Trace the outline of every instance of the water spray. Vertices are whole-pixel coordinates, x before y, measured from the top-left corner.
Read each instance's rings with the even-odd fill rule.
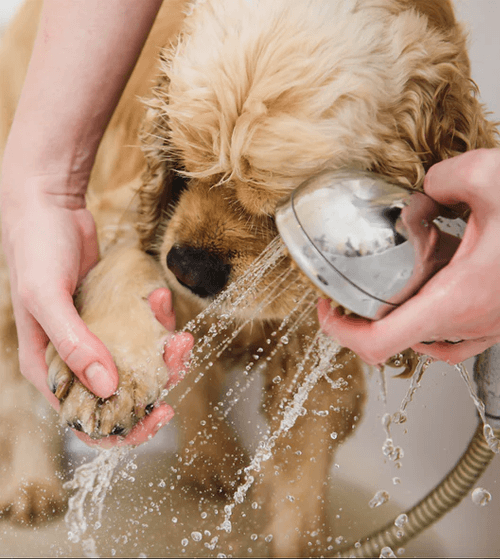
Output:
[[[324,171],[307,180],[277,206],[276,223],[280,234],[293,260],[312,283],[325,295],[349,311],[373,320],[381,319],[415,294],[435,274],[450,261],[459,245],[466,223],[423,193],[404,187],[374,173],[356,170]],[[488,423],[479,425],[465,452],[451,471],[430,493],[405,514],[409,517],[402,536],[394,520],[377,532],[359,540],[356,545],[341,551],[340,555],[346,557],[376,556],[386,547],[401,546],[435,522],[464,498],[485,470],[498,450],[490,442],[500,436],[500,344],[488,349],[476,358],[474,374],[479,396],[484,403],[484,416]]]

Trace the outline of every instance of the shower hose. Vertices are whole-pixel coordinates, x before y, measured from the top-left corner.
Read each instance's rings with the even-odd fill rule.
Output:
[[[379,557],[383,548],[388,547],[394,550],[402,547],[411,539],[433,524],[454,507],[459,504],[487,468],[495,454],[489,447],[483,434],[483,426],[481,421],[466,450],[455,466],[437,486],[432,490],[417,504],[412,508],[405,512],[408,518],[403,527],[397,527],[394,520],[388,523],[384,527],[368,536],[363,538],[350,547],[340,550],[337,557]],[[498,438],[500,434],[500,429],[493,429],[494,435]]]
[[[417,504],[405,513],[408,518],[403,527],[396,527],[395,520],[368,536],[361,539],[352,546],[340,550],[338,557],[379,557],[383,548],[399,549],[411,539],[433,524],[454,507],[459,504],[487,468],[496,453],[490,449],[483,432],[483,422],[480,421],[475,433],[465,451],[454,467],[436,487],[432,490]],[[477,388],[477,395],[484,405],[484,417],[491,426],[495,437],[500,439],[500,342],[476,357],[474,365],[474,378]]]

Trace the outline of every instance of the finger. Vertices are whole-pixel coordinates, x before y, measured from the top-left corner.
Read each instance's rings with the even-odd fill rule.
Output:
[[[499,341],[495,338],[484,338],[480,340],[465,340],[457,344],[451,344],[444,342],[436,342],[431,345],[421,344],[417,344],[411,348],[415,351],[448,363],[452,365],[462,362],[481,353]]]
[[[44,295],[44,304],[37,305],[33,313],[35,318],[51,340],[60,356],[82,383],[98,397],[105,398],[110,396],[116,391],[118,384],[118,374],[111,355],[105,346],[88,328],[75,309],[71,295],[67,292],[51,292]]]
[[[166,385],[166,388],[170,389],[178,383],[183,377],[189,366],[190,355],[194,344],[194,339],[192,335],[188,333],[182,332],[171,337],[166,341],[164,353],[164,360],[170,375],[169,380]]]
[[[137,424],[126,437],[111,436],[98,440],[93,439],[84,433],[73,430],[73,433],[81,440],[89,446],[107,449],[115,447],[132,446],[136,446],[148,441],[157,434],[159,430],[173,418],[174,412],[172,408],[164,402],[160,402],[153,410],[150,414],[137,423]]]
[[[82,245],[83,247],[79,273],[80,279],[86,276],[89,271],[96,265],[99,259],[99,246],[95,222],[92,215],[87,208],[75,211],[79,218],[79,224],[82,237]]]
[[[19,302],[17,298],[13,297],[12,302],[17,333],[18,343],[18,353],[20,369],[23,376],[37,388],[45,397],[56,411],[59,410],[60,405],[58,400],[50,390],[47,383],[48,368],[45,361],[45,355],[48,339],[44,331],[36,321]]]
[[[171,291],[165,288],[158,288],[149,295],[148,300],[152,310],[157,320],[169,331],[174,331],[176,326],[175,321],[175,314],[173,308]]]
[[[500,151],[496,149],[481,149],[471,151],[438,163],[428,170],[424,183],[424,190],[429,196],[444,205],[454,205],[465,203],[473,209],[489,211],[491,199],[493,193],[489,187],[497,182],[500,175]]]
[[[47,382],[47,366],[45,360],[45,352],[47,344],[47,337],[37,322],[26,311],[18,309],[15,313],[18,335],[19,357],[20,368],[23,375],[29,381],[39,390],[57,412],[60,406],[59,400],[54,395],[49,388]]]
[[[331,308],[329,301],[322,299],[318,302],[318,317],[322,330],[343,346],[347,347],[359,355],[367,364],[376,365],[384,362],[393,355],[403,351],[420,343],[424,340],[435,340],[434,332],[439,332],[442,326],[439,322],[435,312],[436,305],[431,297],[420,297],[416,296],[397,309],[380,321],[373,321],[354,315],[342,315],[340,310]]]

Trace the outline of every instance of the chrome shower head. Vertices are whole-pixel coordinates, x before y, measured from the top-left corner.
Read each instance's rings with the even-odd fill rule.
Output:
[[[449,261],[458,246],[465,224],[460,218],[450,219],[439,216],[441,207],[424,193],[402,187],[381,176],[369,172],[354,170],[324,171],[307,180],[294,191],[288,199],[280,202],[276,211],[276,223],[280,234],[291,256],[312,283],[326,295],[356,314],[372,319],[380,319],[416,293],[425,282]]]

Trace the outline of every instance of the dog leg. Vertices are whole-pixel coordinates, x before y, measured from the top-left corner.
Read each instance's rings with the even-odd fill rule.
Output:
[[[18,345],[15,325],[9,294],[8,272],[1,254],[0,256],[0,351],[0,512],[16,522],[24,524],[33,524],[47,519],[65,508],[65,496],[57,469],[62,447],[61,437],[51,420],[52,410],[43,397],[20,375],[17,349]]]
[[[110,435],[126,435],[138,421],[151,411],[169,377],[162,356],[162,339],[168,333],[154,317],[147,299],[148,295],[157,288],[166,286],[159,265],[135,245],[128,242],[114,246],[84,280],[76,300],[76,305],[88,327],[109,348],[119,372],[119,385],[115,394],[106,400],[99,399],[89,392],[74,376],[50,343],[47,352],[47,362],[49,366],[49,385],[61,402],[60,416],[63,422],[97,439]]]
[[[226,422],[219,403],[224,385],[224,378],[231,364],[219,357],[202,377],[194,368],[179,387],[180,391],[187,394],[177,406],[174,399],[172,404],[176,410],[176,415],[181,426],[180,430],[183,438],[181,455],[182,459],[181,474],[184,481],[214,495],[225,496],[233,493],[239,480],[238,470],[244,467],[247,462],[245,450],[240,445],[236,434]],[[177,398],[174,392],[173,399]]]
[[[343,363],[344,367],[330,374],[329,379],[336,382],[341,377],[340,388],[333,388],[326,379],[322,379],[312,391],[305,405],[306,413],[298,418],[292,429],[285,435],[278,439],[271,459],[266,463],[260,488],[260,499],[267,511],[268,523],[265,534],[272,534],[272,555],[278,557],[312,556],[325,555],[329,532],[327,502],[327,491],[334,453],[339,443],[351,433],[357,417],[361,414],[363,399],[363,378],[360,363],[345,352],[337,358],[337,363]],[[281,420],[280,404],[286,393],[286,382],[273,387],[270,403],[266,406],[273,432]],[[289,357],[285,366],[288,371],[288,379],[295,369],[294,360]]]

